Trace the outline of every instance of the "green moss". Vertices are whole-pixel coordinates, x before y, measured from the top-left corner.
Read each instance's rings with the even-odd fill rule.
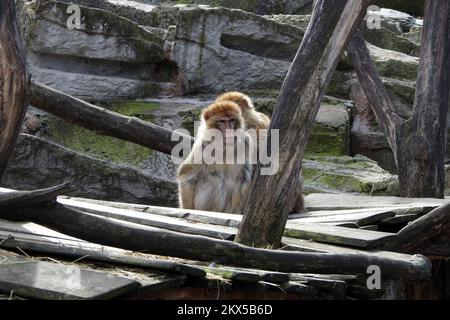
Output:
[[[331,128],[319,123],[315,123],[313,127],[312,132],[307,145],[306,152],[307,155],[333,155],[337,156],[346,154],[346,140],[347,136],[346,131],[344,128],[337,129]]]
[[[46,129],[43,136],[79,153],[90,155],[98,158],[115,162],[129,164],[139,167],[141,163],[152,155],[152,150],[146,148],[135,144],[114,138],[97,134],[94,132],[60,120],[53,117],[49,117]],[[124,115],[139,118],[145,121],[154,122],[155,118],[154,112],[159,108],[159,104],[140,101],[118,101],[113,103],[111,109]]]
[[[80,153],[90,155],[98,158],[115,162],[129,164],[137,166],[143,161],[149,158],[153,154],[151,150],[129,142],[110,137],[97,134],[92,131],[79,127],[57,119],[52,119],[47,124],[44,136],[49,139],[54,141],[70,149]]]
[[[118,101],[113,103],[111,109],[122,114],[127,116],[136,117],[149,122],[154,122],[155,117],[153,112],[161,107],[156,103],[151,103],[142,101],[128,100],[124,100],[122,101]]]

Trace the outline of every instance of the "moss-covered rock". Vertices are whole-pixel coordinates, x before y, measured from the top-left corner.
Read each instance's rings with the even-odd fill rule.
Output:
[[[396,188],[394,187],[398,182],[398,178],[379,167],[377,163],[374,161],[362,156],[349,157],[343,156],[337,157],[315,156],[309,156],[303,160],[303,173],[305,184],[304,193],[327,192],[364,193],[374,195],[396,195]]]
[[[67,195],[107,200],[176,207],[178,204],[176,183],[158,178],[153,175],[126,165],[120,165],[97,159],[87,155],[80,154],[42,138],[22,134],[18,140],[15,150],[6,170],[1,179],[1,186],[24,190],[40,188],[58,184],[68,180],[75,189]]]

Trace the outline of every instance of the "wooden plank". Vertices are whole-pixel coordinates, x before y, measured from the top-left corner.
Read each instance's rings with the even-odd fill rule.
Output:
[[[375,214],[387,212],[391,212],[398,209],[397,207],[384,207],[382,208],[371,208],[351,209],[347,209],[319,210],[309,211],[301,213],[296,213],[289,215],[288,219],[290,220],[294,219],[309,218],[322,217],[338,215],[366,214],[370,214],[371,213]],[[410,207],[403,207],[404,209],[408,209]]]
[[[206,236],[218,239],[228,240],[233,239],[237,229],[229,227],[214,225],[210,225],[203,223],[196,223],[177,218],[147,213],[138,212],[126,209],[120,209],[98,204],[89,203],[85,202],[85,203],[68,199],[62,198],[57,200],[62,204],[74,208],[83,212],[91,213],[110,218],[119,219],[125,221],[153,227],[163,228],[169,230],[186,233]]]
[[[324,216],[304,217],[294,219],[290,219],[289,222],[293,222],[320,223],[332,223],[347,222],[354,223],[361,226],[372,224],[384,219],[395,216],[395,212],[389,211],[380,210],[376,212],[348,213],[329,215]]]
[[[338,254],[352,254],[357,255],[370,253],[372,255],[385,258],[394,259],[400,261],[406,262],[411,259],[411,255],[407,254],[400,253],[388,251],[378,250],[362,250],[358,249],[327,244],[311,241],[306,240],[287,237],[283,237],[283,242],[286,246],[281,249],[283,250],[290,251],[305,250],[309,250],[312,252],[333,253]]]
[[[378,225],[364,225],[366,226],[361,226],[360,229],[363,230],[378,231],[379,229]]]
[[[437,207],[450,201],[450,199],[419,198],[406,198],[383,196],[370,196],[346,194],[310,194],[305,197],[306,205],[308,211],[325,210],[335,210],[370,208],[391,207]]]
[[[57,300],[90,299],[110,299],[131,291],[137,290],[140,286],[139,282],[128,279],[97,271],[80,268],[75,265],[68,266],[60,264],[45,262],[29,262],[24,263],[0,265],[0,291],[6,293],[13,291],[17,295],[29,298]]]
[[[335,244],[361,248],[373,248],[378,247],[392,240],[397,236],[395,234],[389,233],[348,228],[335,226],[331,226],[319,224],[303,223],[288,221],[286,226],[285,235],[287,236],[304,239],[314,240],[320,242]]]
[[[129,210],[139,212],[148,213],[170,217],[177,218],[181,218],[187,220],[206,223],[206,224],[219,225],[237,228],[239,225],[242,218],[242,215],[223,213],[195,210],[173,208],[153,206],[115,202],[105,201],[92,199],[62,196],[58,196],[58,202],[65,204],[72,203],[75,207],[77,202],[88,203],[106,206],[113,208]],[[67,200],[75,201],[73,202],[67,202]]]
[[[373,247],[385,243],[389,237],[393,237],[395,234],[381,233],[372,233],[355,230],[352,232],[347,228],[330,225],[306,224],[291,220],[287,222],[285,234],[287,236],[303,238],[326,242],[365,248]],[[76,208],[89,211],[98,214],[104,212],[107,216],[126,220],[127,221],[140,223],[148,221],[149,224],[153,224],[154,217],[158,217],[158,215],[137,212],[127,209],[114,208],[87,201],[65,197],[59,197],[58,202],[65,205],[70,205]],[[217,214],[211,212],[207,213],[200,211],[197,212],[193,210],[186,212],[186,210],[162,208],[157,208],[145,206],[145,210],[156,210],[162,214],[169,212],[173,213],[177,212],[184,215],[193,213],[198,216],[203,216],[205,217]],[[230,239],[237,232],[236,228],[213,225],[207,225],[208,230],[218,234],[228,231]],[[227,214],[222,214],[218,213],[217,215],[227,221],[234,219],[236,222],[242,216]],[[164,219],[160,218],[158,221],[168,224],[173,222],[165,219],[174,219],[168,217]],[[193,224],[192,228],[196,228],[198,224]],[[157,222],[158,226],[165,226]],[[225,230],[220,228],[226,228]]]
[[[33,235],[39,235],[44,237],[48,237],[61,239],[76,240],[82,242],[86,242],[83,240],[77,239],[45,227],[34,223],[28,222],[16,222],[0,219],[0,231],[6,232],[10,231],[11,232],[28,234]]]
[[[141,253],[137,254],[133,252],[87,242],[82,240],[62,239],[49,236],[44,237],[37,235],[0,231],[0,247],[12,249],[20,248],[26,252],[38,252],[42,254],[55,255],[72,258],[74,260],[81,259],[106,262],[106,263],[146,268],[156,270],[172,273],[186,275],[192,277],[198,277],[202,278],[206,276],[205,272],[201,269],[197,267],[173,261],[158,259]]]
[[[417,219],[418,217],[418,215],[412,214],[406,214],[404,215],[396,215],[396,216],[385,219],[379,222],[380,225],[389,226],[408,223],[413,221]]]
[[[431,271],[430,261],[426,257],[415,255],[410,257],[409,261],[398,261],[397,259],[381,258],[370,253],[354,254],[331,254],[292,252],[278,250],[262,249],[245,246],[232,241],[220,240],[207,237],[176,232],[86,213],[66,207],[59,203],[55,203],[50,206],[35,208],[26,208],[10,212],[0,211],[0,216],[9,219],[19,219],[34,222],[85,240],[134,251],[201,261],[214,261],[218,263],[247,268],[257,268],[285,272],[295,272],[361,274],[366,272],[366,265],[379,265],[383,270],[385,277],[399,277],[403,279],[429,279]]]

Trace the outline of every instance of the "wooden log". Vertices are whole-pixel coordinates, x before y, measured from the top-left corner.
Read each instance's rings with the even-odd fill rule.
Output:
[[[193,138],[164,128],[135,117],[130,117],[96,106],[44,85],[38,82],[33,81],[31,85],[31,101],[32,105],[65,120],[85,128],[101,134],[132,142],[148,148],[162,152],[170,155],[173,147],[182,142],[193,144]],[[173,142],[171,136],[175,137]]]
[[[15,191],[5,192],[4,193],[5,189],[0,190],[0,209],[24,207],[39,204],[48,201],[56,199],[57,196],[64,192],[71,190],[71,188],[67,182],[53,187],[31,191]]]
[[[271,246],[275,248],[279,247],[290,209],[295,200],[295,192],[301,170],[302,161],[308,139],[323,96],[344,50],[353,32],[361,23],[372,0],[349,1],[345,0],[316,0],[313,12],[309,25],[282,87],[279,98],[273,112],[270,129],[266,143],[273,156],[276,150],[272,150],[271,142],[272,130],[279,130],[279,169],[274,175],[261,175],[261,164],[257,165],[248,200],[243,213],[244,217],[235,241],[248,245],[262,247]]]
[[[282,272],[338,273],[351,274],[365,274],[367,267],[371,265],[379,265],[386,277],[397,277],[417,280],[430,278],[431,269],[428,258],[418,255],[413,256],[407,261],[381,257],[368,253],[355,255],[351,254],[331,254],[292,252],[253,248],[233,242],[205,237],[174,232],[84,213],[64,206],[58,203],[51,207],[10,211],[4,210],[0,212],[0,217],[8,219],[17,217],[46,226],[62,233],[92,242],[139,252],[170,256],[194,260],[215,262],[232,266],[267,269]]]
[[[383,127],[397,163],[400,188],[400,195],[406,197],[422,197],[443,198],[445,186],[445,172],[444,167],[447,138],[447,117],[449,104],[450,78],[450,57],[448,53],[450,49],[450,4],[447,0],[426,1],[419,67],[413,110],[409,119],[403,119],[394,111],[393,104],[371,60],[369,52],[360,32],[354,35],[347,49],[348,55],[358,75],[359,81],[368,99],[370,105],[379,123]]]
[[[0,247],[14,249],[20,248],[26,252],[36,252],[42,254],[61,256],[75,260],[99,261],[111,264],[137,267],[177,274],[185,275],[190,277],[201,278],[205,277],[206,273],[198,267],[173,261],[153,258],[141,254],[137,255],[132,252],[90,243],[82,240],[62,238],[46,235],[44,236],[31,233],[25,233],[19,230],[13,231],[1,229],[0,230]]]
[[[410,223],[406,227],[399,231],[395,241],[387,243],[383,246],[384,249],[389,250],[407,253],[418,253],[430,256],[437,256],[450,257],[450,233],[450,202],[440,207]]]
[[[13,149],[28,105],[29,93],[29,82],[25,58],[25,51],[21,39],[17,23],[16,10],[16,5],[14,0],[2,0],[0,3],[0,178],[13,151]]]

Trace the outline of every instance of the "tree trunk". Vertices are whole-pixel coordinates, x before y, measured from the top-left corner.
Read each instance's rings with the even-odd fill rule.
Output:
[[[450,20],[450,2],[446,0],[430,0],[426,2],[421,54],[416,89],[416,95],[412,113],[409,119],[402,119],[395,113],[392,102],[372,62],[367,48],[360,34],[355,34],[348,47],[348,53],[372,109],[379,123],[383,128],[387,137],[397,163],[400,187],[400,196],[418,198],[423,197],[444,198],[445,176],[444,166],[447,137],[447,117],[449,104],[450,82]]]
[[[398,151],[399,165],[400,195],[404,197],[429,197],[444,198],[445,174],[444,168],[447,134],[447,117],[449,104],[450,80],[450,2],[446,0],[429,0],[426,2],[420,61],[417,81],[415,101],[412,116],[401,128],[397,137],[399,146]]]
[[[5,168],[13,150],[26,110],[28,103],[28,78],[25,60],[25,55],[16,19],[16,6],[14,0],[2,0],[0,3],[0,177]]]
[[[268,246],[278,247],[284,230],[298,180],[301,167],[301,163],[313,122],[317,114],[322,98],[341,55],[354,30],[361,22],[371,1],[319,0],[315,4],[311,21],[284,83],[273,115],[270,129],[278,129],[280,138],[279,169],[276,174],[269,176],[261,176],[261,165],[257,166],[243,220],[235,241],[252,246],[264,247]],[[267,140],[270,151],[271,132]]]

